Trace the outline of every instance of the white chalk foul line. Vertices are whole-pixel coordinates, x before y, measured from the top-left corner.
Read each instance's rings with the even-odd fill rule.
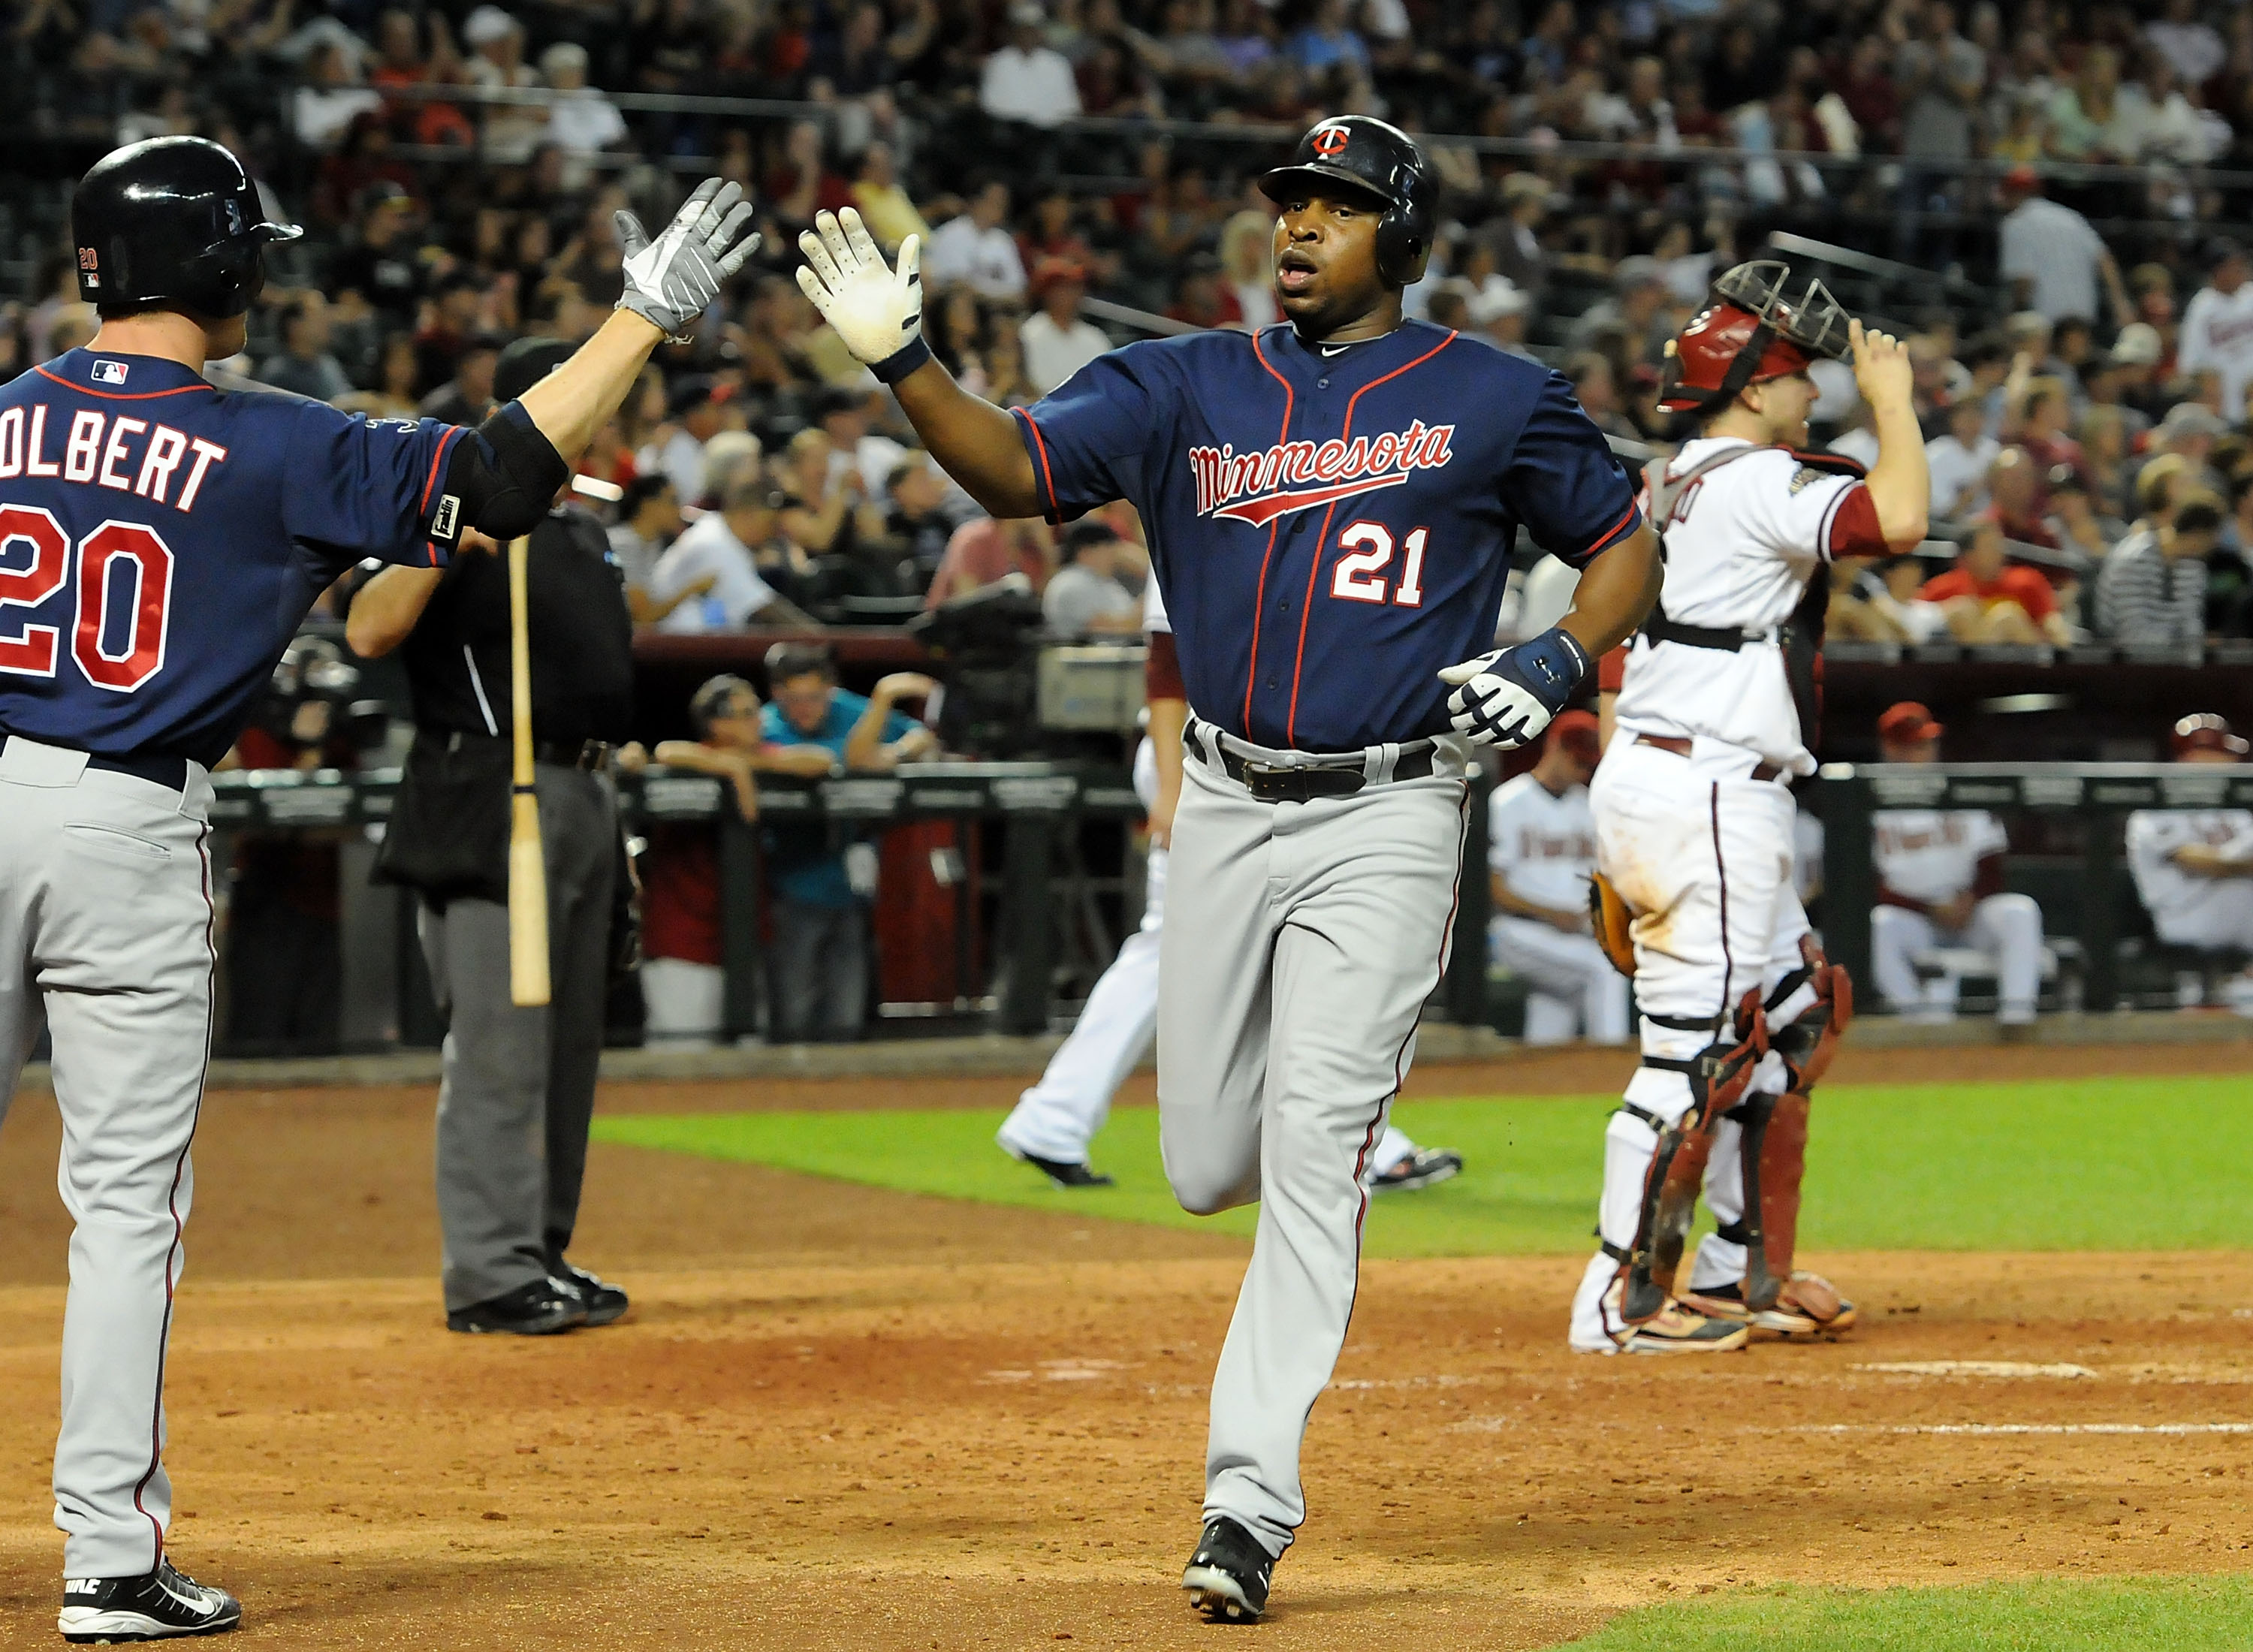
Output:
[[[1966,1360],[1867,1363],[1852,1365],[1852,1370],[1874,1373],[1921,1376],[1954,1376],[1998,1378],[2042,1377],[2061,1378],[2094,1378],[2097,1374],[2094,1370],[2079,1364]]]
[[[1878,1433],[1881,1434],[2000,1436],[2029,1435],[2187,1435],[2253,1434],[2253,1422],[2140,1424],[2116,1423],[2066,1424],[1819,1425],[1801,1425],[1785,1432],[1821,1434]]]

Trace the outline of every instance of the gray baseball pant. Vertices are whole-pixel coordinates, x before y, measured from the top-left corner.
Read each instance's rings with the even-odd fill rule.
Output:
[[[1354,1304],[1366,1195],[1361,1178],[1412,1060],[1419,1012],[1441,979],[1451,941],[1467,798],[1464,749],[1448,741],[1431,777],[1371,785],[1350,797],[1300,803],[1262,803],[1206,758],[1189,756],[1173,839],[1160,973],[1159,1084],[1163,1166],[1180,1203],[1200,1215],[1259,1201],[1255,1244],[1215,1375],[1210,1407],[1204,1516],[1231,1516],[1279,1556],[1306,1515],[1299,1460],[1308,1413],[1333,1372]],[[1198,734],[1255,763],[1281,767],[1306,763],[1304,754],[1262,750],[1198,725]],[[1389,773],[1398,748],[1372,748],[1364,770],[1373,780]]]
[[[162,1554],[172,1501],[164,1463],[163,1374],[193,1187],[189,1150],[200,1102],[211,1033],[213,924],[206,847],[211,790],[205,770],[191,764],[185,791],[87,765],[84,754],[11,737],[0,755],[0,1114],[3,1114],[44,1014],[53,1040],[52,1077],[63,1128],[58,1188],[73,1222],[61,1358],[61,1421],[53,1464],[54,1521],[64,1532],[66,1577],[122,1577],[152,1572]]]
[[[492,1300],[548,1274],[550,1250],[561,1253],[575,1224],[603,1042],[617,826],[615,787],[608,776],[541,763],[534,777],[548,894],[552,1002],[544,1007],[518,1007],[511,1001],[507,907],[470,898],[420,910],[420,933],[439,1007],[448,1017],[436,1126],[436,1179],[443,1243],[443,1286],[449,1312]]]

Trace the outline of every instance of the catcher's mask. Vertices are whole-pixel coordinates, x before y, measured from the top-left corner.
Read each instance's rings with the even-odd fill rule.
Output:
[[[1801,373],[1816,359],[1845,359],[1851,354],[1847,313],[1819,279],[1810,278],[1796,301],[1785,296],[1792,271],[1781,261],[1755,261],[1736,265],[1713,280],[1710,303],[1667,347],[1659,408],[1668,411],[1704,415],[1723,408],[1747,386]]]

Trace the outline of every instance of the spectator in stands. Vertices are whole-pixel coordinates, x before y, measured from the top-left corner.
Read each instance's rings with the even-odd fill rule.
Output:
[[[1539,229],[1556,196],[1549,181],[1537,173],[1519,171],[1505,176],[1501,189],[1505,221],[1496,244],[1497,270],[1538,305],[1544,298],[1551,266],[1551,255],[1540,239]]]
[[[1993,515],[2005,538],[2046,547],[2054,547],[2054,540],[2046,524],[2042,492],[2046,479],[2028,454],[2018,446],[2006,446],[1999,450],[1988,472],[1989,512]]]
[[[2186,85],[2202,86],[2224,66],[2229,51],[2215,29],[2200,17],[2201,0],[2167,0],[2163,17],[2143,25],[2145,37]]]
[[[2221,376],[2221,415],[2233,423],[2245,417],[2245,388],[2253,377],[2253,267],[2242,244],[2224,237],[2209,245],[2207,254],[2209,274],[2207,284],[2194,296],[2183,315],[2176,366],[2184,376],[2210,369]]]
[[[1985,432],[1985,412],[1976,399],[1966,397],[1954,403],[1949,410],[1947,433],[1927,443],[1927,459],[1931,491],[1929,513],[1935,521],[1954,521],[1974,514],[1986,506],[1986,477],[2000,450],[2000,444]]]
[[[1575,355],[1566,364],[1565,373],[1583,411],[1605,434],[1629,440],[1641,440],[1641,433],[1627,416],[1620,401],[1613,364],[1606,355],[1592,351]]]
[[[1091,518],[1073,524],[1062,535],[1061,550],[1065,563],[1050,580],[1041,599],[1046,627],[1061,636],[1077,638],[1095,635],[1137,636],[1141,629],[1142,602],[1117,577],[1121,540],[1108,525]]]
[[[568,157],[585,157],[619,145],[628,137],[628,129],[617,108],[603,93],[588,85],[589,56],[584,47],[567,40],[550,45],[541,58],[541,72],[556,94],[549,108],[546,140]]]
[[[2180,496],[2167,514],[2155,523],[2140,523],[2106,556],[2096,582],[2096,616],[2101,631],[2115,641],[2134,645],[2197,646],[2206,636],[2207,558],[2219,540],[2223,517],[2222,502],[2209,491],[2194,491]]]
[[[1046,16],[1036,0],[1015,0],[1008,9],[1009,36],[1008,43],[986,59],[979,90],[979,105],[994,120],[1050,128],[1081,114],[1081,97],[1070,60],[1045,43],[1042,35]]]
[[[618,508],[618,519],[607,530],[612,554],[619,568],[630,610],[637,624],[654,624],[683,602],[700,599],[717,584],[717,574],[708,569],[681,585],[667,601],[659,602],[652,592],[655,571],[664,551],[684,529],[678,491],[671,478],[661,471],[638,477],[626,484]]]
[[[2124,851],[2135,887],[2160,943],[2220,955],[2232,967],[2242,968],[2253,948],[2253,812],[2240,809],[2137,811],[2127,817]],[[2221,715],[2211,713],[2185,716],[2173,726],[2170,744],[2172,759],[2181,763],[2236,763],[2247,754],[2248,744]],[[2253,975],[2237,972],[2222,984],[2222,1000],[2243,1014],[2253,1012]],[[2187,984],[2193,1003],[2200,989],[2195,981]]]
[[[361,412],[372,418],[419,418],[419,401],[413,393],[418,371],[412,334],[400,330],[382,339],[376,348],[375,387],[369,391],[351,393],[338,399],[338,404],[350,411]]]
[[[1959,642],[1976,645],[2070,644],[2074,638],[2050,582],[2033,568],[2008,561],[2002,522],[1991,512],[1976,520],[1955,567],[1927,582],[1919,593],[1921,600],[1942,606],[1951,634]]]
[[[849,555],[865,528],[872,537],[881,533],[881,518],[864,493],[857,468],[851,463],[833,466],[834,450],[827,436],[819,428],[798,431],[785,450],[775,479],[782,489],[778,526],[790,540],[810,556]]]
[[[646,1012],[646,1035],[652,1044],[698,1044],[711,1042],[722,1029],[725,978],[717,831],[706,824],[652,821],[646,827],[650,846],[642,861],[643,962],[640,976]],[[831,773],[834,761],[827,749],[816,744],[774,745],[766,741],[762,724],[764,708],[750,685],[737,675],[723,674],[706,680],[693,695],[689,708],[695,740],[661,742],[653,758],[662,767],[717,777],[729,785],[740,819],[752,825],[758,819],[757,773],[772,772],[817,777]]]
[[[1223,282],[1220,261],[1211,254],[1199,253],[1192,255],[1184,266],[1172,301],[1164,313],[1170,318],[1199,328],[1241,327],[1244,317],[1231,289]]]
[[[2001,433],[2003,442],[2012,443],[2025,454],[2036,483],[2033,508],[2038,512],[2046,507],[2047,475],[2060,465],[2079,470],[2082,459],[2079,443],[2066,432],[2071,412],[2067,382],[2060,378],[2044,377],[2029,380],[2006,415]]]
[[[1231,216],[1222,231],[1220,256],[1226,289],[1238,308],[1240,326],[1252,332],[1274,323],[1278,317],[1273,264],[1273,220],[1267,213],[1246,210]]]
[[[320,292],[308,289],[286,303],[279,313],[282,350],[263,362],[257,375],[263,383],[317,401],[331,401],[351,394],[352,387],[341,365],[328,350],[331,325],[328,307]]]
[[[1036,394],[1047,394],[1065,382],[1074,373],[1113,347],[1109,337],[1079,314],[1086,292],[1085,269],[1077,264],[1054,259],[1044,263],[1036,274],[1032,293],[1039,308],[1019,329],[1026,380]]]
[[[357,57],[339,44],[330,44],[317,49],[309,59],[307,82],[298,87],[292,98],[292,129],[298,141],[311,150],[331,149],[358,115],[374,112],[383,106],[380,94],[360,83]]]
[[[1999,227],[2001,275],[2008,282],[2017,308],[2037,310],[2054,323],[2071,317],[2091,317],[2100,314],[2100,292],[2122,323],[2132,311],[2117,266],[2102,238],[2079,212],[2044,197],[2039,176],[2030,164],[2013,167],[2002,180],[2000,198],[2006,213]]]
[[[1953,1020],[1966,959],[1949,954],[1972,951],[1998,976],[2000,1025],[2024,1025],[2034,1020],[2043,964],[2043,915],[2031,896],[2005,892],[2007,835],[1995,816],[1980,811],[1880,810],[1873,817],[1873,856],[1879,882],[1878,904],[1871,914],[1872,973],[1879,992],[1895,1013],[1921,1021]],[[1943,728],[1920,702],[1901,702],[1888,708],[1877,722],[1881,760],[1889,763],[1936,763]],[[1931,971],[1929,979],[1920,979],[1920,963]]]
[[[369,185],[361,200],[357,239],[337,252],[330,268],[330,294],[344,302],[345,314],[356,315],[364,308],[381,314],[387,324],[404,328],[414,325],[424,278],[414,248],[405,240],[414,219],[415,205],[403,187],[387,180]]]
[[[1515,286],[1503,282],[1499,288],[1482,290],[1468,304],[1468,321],[1490,342],[1506,352],[1531,360],[1538,360],[1527,347],[1526,338],[1531,305],[1527,295]]]
[[[917,588],[927,591],[945,556],[950,539],[959,524],[946,509],[946,483],[925,452],[916,449],[906,452],[895,466],[886,484],[886,540],[917,569]]]
[[[1664,269],[1654,258],[1639,255],[1621,260],[1614,272],[1612,295],[1597,302],[1574,321],[1569,334],[1569,346],[1577,351],[1605,349],[1607,338],[1618,340],[1611,350],[1615,366],[1657,359],[1673,331]]]
[[[2218,442],[2228,431],[2229,426],[2205,406],[2196,401],[2186,401],[2171,408],[2150,441],[2152,447],[2180,457],[2188,467],[2187,473],[2205,484],[2215,480],[2208,463]]]
[[[669,398],[670,429],[643,462],[662,470],[671,477],[683,503],[701,501],[706,496],[705,444],[728,426],[732,396],[731,390],[708,377],[691,376],[677,381]]]
[[[2132,493],[2129,460],[2134,439],[2131,434],[2137,415],[2124,406],[2093,401],[2084,411],[2077,427],[2086,479],[2101,514],[2124,515],[2129,512],[2125,502]]]
[[[1952,210],[1957,199],[1954,170],[1971,156],[1977,112],[1987,71],[1985,52],[1957,31],[1957,11],[1943,0],[1934,0],[1923,9],[1922,34],[1901,43],[1895,54],[1894,72],[1904,108],[1900,150],[1905,160],[1900,188],[1901,217],[1896,232],[1896,255],[1916,262],[1923,214]],[[1952,247],[1952,236],[1943,235],[1942,241]]]
[[[865,498],[882,498],[889,477],[907,450],[900,442],[874,429],[882,393],[873,388],[834,387],[822,392],[814,405],[819,424],[831,446],[830,468],[839,477],[849,470],[855,476]]]
[[[494,374],[505,339],[497,334],[479,332],[465,339],[455,358],[451,377],[422,401],[421,415],[449,423],[471,426],[480,423],[492,409]]]
[[[707,512],[681,533],[657,561],[650,579],[651,600],[666,610],[657,627],[666,632],[685,634],[742,629],[757,621],[789,628],[820,629],[809,616],[776,591],[759,568],[756,548],[767,545],[775,533],[774,507],[769,486],[755,467],[733,477],[718,510]],[[706,585],[701,595],[687,601],[692,587]]]
[[[1054,540],[1047,524],[1035,518],[1006,521],[981,516],[965,523],[953,533],[924,598],[927,610],[1016,575],[1030,589],[1036,592],[1045,586],[1053,563]]]
[[[2080,555],[2093,569],[2127,533],[2126,525],[2097,507],[2097,502],[2080,473],[2069,466],[2059,466],[2053,471],[2048,485],[2051,510],[2048,525],[2061,551]]]
[[[1834,571],[1827,623],[1829,634],[1842,640],[1920,645],[1949,633],[1949,612],[1939,603],[1926,600],[1922,593],[1926,578],[1921,563],[1915,555],[1902,554],[1872,565],[1868,559],[1842,558]]]
[[[1013,303],[1022,300],[1027,281],[1015,240],[1005,226],[1010,206],[1009,186],[997,178],[972,183],[967,208],[936,228],[923,253],[921,268],[925,287],[938,292],[957,282],[964,283],[987,301]]]
[[[873,846],[856,840],[839,848],[832,825],[823,822],[770,823],[765,834],[772,948],[769,976],[772,994],[771,1036],[777,1043],[854,1039],[865,1025],[869,986],[868,906],[875,892],[876,856]],[[898,702],[926,700],[938,687],[929,677],[904,673],[884,677],[868,699],[841,689],[828,650],[800,644],[777,644],[765,660],[772,702],[762,714],[762,739],[771,748],[820,749],[835,771],[883,771],[937,749],[936,737],[895,709]]]
[[[514,17],[489,1],[469,12],[462,25],[463,40],[471,54],[464,63],[468,84],[491,90],[527,90],[540,86],[540,74],[523,60],[526,31]],[[528,160],[548,130],[548,112],[538,104],[493,103],[485,107],[482,116],[482,150],[487,159],[503,165],[519,165]]]
[[[852,192],[854,205],[872,236],[889,254],[893,254],[909,235],[917,236],[927,250],[932,240],[932,232],[899,181],[890,145],[874,140],[863,149]],[[874,9],[864,5],[855,16]]]

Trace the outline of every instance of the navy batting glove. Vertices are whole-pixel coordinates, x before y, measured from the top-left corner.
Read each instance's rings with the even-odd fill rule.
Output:
[[[1457,732],[1479,743],[1505,750],[1524,745],[1538,735],[1570,700],[1587,673],[1590,658],[1574,638],[1558,626],[1531,640],[1446,668],[1437,674],[1454,687],[1447,702],[1451,723]]]

